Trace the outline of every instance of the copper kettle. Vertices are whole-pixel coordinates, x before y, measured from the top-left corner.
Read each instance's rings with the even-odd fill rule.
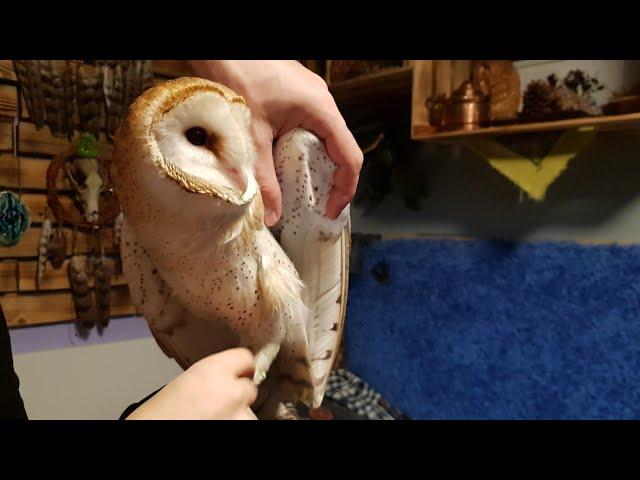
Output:
[[[443,95],[434,98],[430,98],[426,101],[426,105],[429,110],[429,121],[431,125],[443,130],[454,130],[458,129],[469,130],[484,126],[490,121],[490,100],[489,96],[484,94],[476,87],[472,81],[467,80],[447,98]]]

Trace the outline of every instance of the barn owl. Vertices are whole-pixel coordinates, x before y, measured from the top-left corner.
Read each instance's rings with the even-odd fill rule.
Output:
[[[259,385],[259,395],[253,407],[260,419],[284,418],[297,401],[314,408],[321,404],[327,380],[338,350],[346,309],[350,221],[348,208],[334,221],[323,215],[335,168],[319,138],[307,131],[298,128],[282,136],[273,147],[276,172],[283,193],[282,218],[272,230],[265,227],[263,203],[253,168],[256,155],[249,131],[251,113],[243,98],[221,84],[198,78],[181,78],[162,83],[144,92],[130,108],[122,126],[116,134],[112,174],[123,214],[121,244],[123,268],[132,296],[162,349],[185,369],[205,356],[233,347],[246,347],[254,353],[256,365],[253,381]]]

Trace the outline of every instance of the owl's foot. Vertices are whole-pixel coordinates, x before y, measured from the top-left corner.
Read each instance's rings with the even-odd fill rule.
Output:
[[[290,403],[281,403],[278,407],[276,411],[276,419],[281,420],[300,420],[302,419],[294,405]]]
[[[257,386],[265,380],[267,373],[279,351],[281,345],[273,343],[269,343],[258,351],[255,356],[256,366],[253,379]]]
[[[256,385],[260,385],[266,378],[266,372],[257,370],[255,371],[253,380]]]
[[[256,413],[260,420],[302,420],[302,418],[293,404],[281,402],[274,397],[270,397],[266,401]]]

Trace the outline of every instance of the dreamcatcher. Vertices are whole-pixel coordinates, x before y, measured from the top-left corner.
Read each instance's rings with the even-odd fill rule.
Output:
[[[72,254],[67,266],[78,326],[86,329],[94,326],[105,327],[109,321],[111,279],[115,269],[115,261],[104,254],[104,230],[113,230],[114,244],[118,245],[122,216],[109,179],[107,161],[100,155],[99,140],[102,134],[110,143],[130,104],[145,90],[153,85],[153,76],[150,61],[114,60],[85,61],[75,60],[14,60],[14,67],[30,118],[39,130],[46,125],[54,136],[77,140],[50,162],[47,172],[47,208],[38,246],[37,288],[41,287],[47,267],[62,268],[68,248],[63,226],[73,227]],[[3,203],[5,191],[0,196],[0,223],[5,215],[12,218],[14,226],[7,229],[7,241],[15,237],[28,219],[28,211],[20,207],[12,196]],[[87,233],[93,240],[93,250],[87,255],[77,255],[77,231]],[[66,205],[58,190],[65,178],[72,189],[73,202]],[[0,242],[5,242],[4,229],[0,231]],[[91,289],[89,280],[92,275],[94,285]],[[50,211],[54,219],[47,218]]]

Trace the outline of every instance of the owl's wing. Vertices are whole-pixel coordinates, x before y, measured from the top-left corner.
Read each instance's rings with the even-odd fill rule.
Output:
[[[274,161],[282,192],[282,218],[273,230],[282,247],[294,264],[305,286],[304,299],[311,312],[307,327],[307,332],[311,361],[311,370],[314,386],[314,406],[319,406],[322,400],[329,375],[336,358],[345,320],[348,282],[348,265],[350,246],[350,231],[349,208],[345,209],[337,220],[330,220],[324,214],[328,196],[332,186],[335,165],[329,157],[321,140],[312,133],[298,128],[282,136],[274,146]]]
[[[225,326],[223,322],[213,322],[195,317],[173,292],[171,288],[163,279],[152,259],[136,239],[135,234],[124,218],[122,222],[120,243],[123,272],[129,286],[131,296],[136,306],[145,318],[156,341],[167,356],[174,359],[184,369],[208,355],[237,346],[239,342],[237,335]]]

